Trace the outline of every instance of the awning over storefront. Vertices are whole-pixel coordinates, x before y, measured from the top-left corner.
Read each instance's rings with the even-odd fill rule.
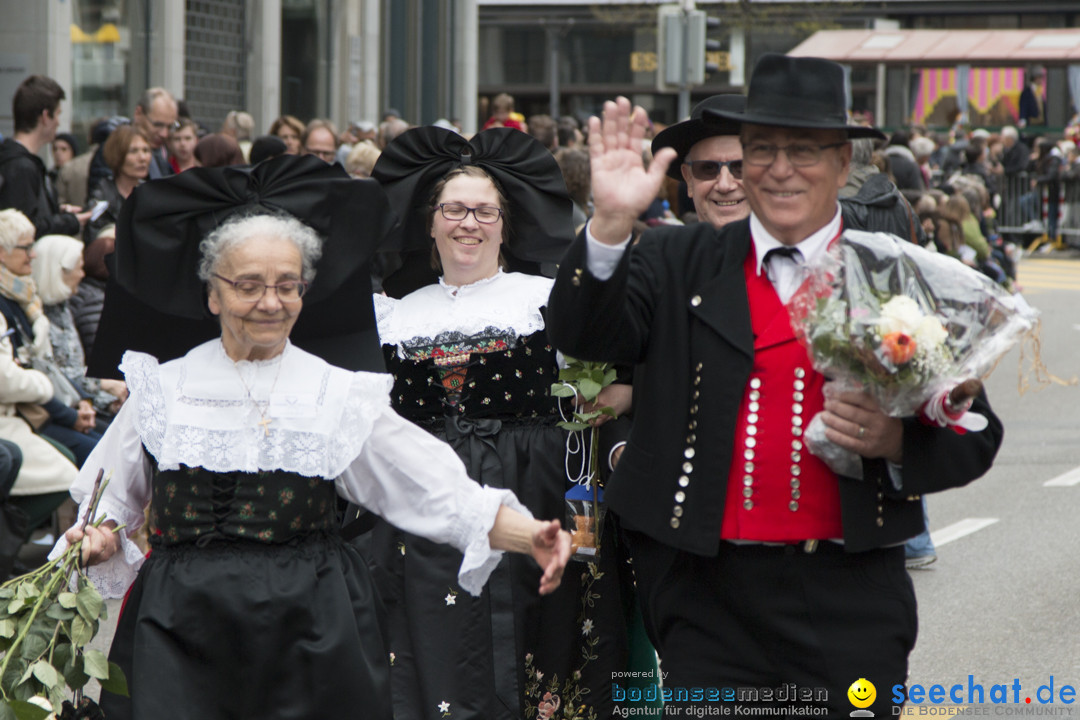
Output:
[[[826,30],[818,32],[787,53],[793,56],[821,57],[844,63],[937,64],[945,65],[966,64],[1007,64],[1011,63],[1080,62],[1080,29],[1031,29],[1027,30]]]

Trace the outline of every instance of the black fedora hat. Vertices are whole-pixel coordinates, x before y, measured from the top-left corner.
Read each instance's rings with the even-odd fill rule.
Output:
[[[682,180],[680,167],[687,154],[694,144],[706,138],[719,135],[738,135],[740,131],[740,123],[736,121],[716,119],[706,124],[703,118],[707,111],[742,112],[746,106],[746,96],[739,94],[722,94],[709,97],[697,104],[693,109],[689,119],[669,126],[654,137],[651,147],[654,156],[658,150],[667,147],[673,147],[678,154],[677,160],[672,162],[667,171],[667,175],[677,180]]]
[[[808,57],[793,57],[777,54],[765,54],[758,61],[751,75],[745,112],[733,112],[725,110],[706,111],[705,119],[706,123],[723,123],[738,122],[780,127],[846,130],[849,138],[867,138],[885,139],[885,134],[873,127],[848,124],[843,68],[839,65],[827,59]]]

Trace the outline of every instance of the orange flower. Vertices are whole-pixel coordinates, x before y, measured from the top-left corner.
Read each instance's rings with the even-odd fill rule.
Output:
[[[885,335],[882,340],[882,346],[884,349],[886,357],[894,364],[899,365],[909,362],[913,357],[916,351],[917,347],[916,341],[908,334],[901,332],[893,332]]]

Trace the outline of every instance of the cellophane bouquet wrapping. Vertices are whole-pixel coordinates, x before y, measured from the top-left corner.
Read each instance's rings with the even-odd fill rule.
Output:
[[[889,234],[846,230],[828,249],[807,265],[808,278],[788,303],[795,333],[804,339],[815,369],[833,381],[826,386],[826,395],[846,390],[864,390],[872,395],[885,413],[896,418],[919,414],[938,425],[955,424],[978,430],[980,417],[960,422],[966,408],[948,407],[948,392],[966,379],[985,377],[1021,338],[1037,329],[1038,312],[983,274],[946,255],[935,253]],[[825,440],[822,418],[814,417],[804,436],[810,450],[840,474],[861,478],[861,459]]]

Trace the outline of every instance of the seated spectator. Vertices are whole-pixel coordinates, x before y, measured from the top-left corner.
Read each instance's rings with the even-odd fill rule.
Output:
[[[73,454],[80,468],[102,436],[95,429],[96,413],[90,400],[60,371],[53,358],[50,336],[51,324],[44,313],[43,304],[31,276],[32,261],[36,258],[32,233],[27,233],[17,218],[13,218],[14,231],[0,236],[0,290],[0,313],[4,316],[6,327],[12,330],[10,342],[18,362],[24,366],[44,371],[53,386],[53,396],[45,402],[28,407],[25,414],[34,426],[36,432],[61,444]]]
[[[978,220],[973,213],[970,204],[963,194],[958,192],[953,194],[945,203],[945,208],[951,219],[958,220],[963,244],[958,250],[961,260],[976,268],[1002,285],[1009,286],[1008,277],[997,262],[992,258],[990,245],[980,230]]]
[[[175,129],[171,129],[168,142],[170,166],[177,173],[199,166],[199,162],[193,154],[198,141],[198,125],[191,118],[180,118]]]
[[[370,177],[373,168],[381,153],[377,146],[372,142],[364,140],[356,143],[346,159],[345,168],[350,175],[357,178],[365,178]]]
[[[251,165],[255,165],[267,159],[285,154],[287,154],[287,144],[280,138],[273,135],[265,135],[257,138],[252,144],[250,155],[249,157]]]
[[[86,359],[71,310],[70,299],[85,276],[84,268],[83,243],[74,238],[58,235],[49,235],[37,241],[34,248],[37,256],[32,263],[32,276],[50,323],[50,338],[55,362],[61,371],[83,395],[91,400],[99,417],[110,418],[115,415],[127,394],[125,383],[119,380],[86,378]],[[100,422],[99,427],[108,423]]]
[[[69,301],[74,322],[79,334],[85,357],[90,357],[93,347],[104,303],[104,298],[109,272],[104,258],[113,252],[115,241],[115,225],[109,225],[102,229],[84,251],[84,271],[86,275]]]
[[[11,495],[12,501],[23,509],[28,516],[27,533],[49,519],[54,511],[68,498],[68,490],[76,476],[77,468],[54,444],[33,432],[31,425],[19,411],[25,407],[50,401],[54,394],[53,385],[48,376],[17,359],[14,340],[22,334],[17,326],[9,331],[5,315],[0,314],[0,436],[18,446],[22,454],[22,461]],[[5,286],[7,294],[27,297],[30,284],[24,278],[9,271],[6,264],[30,263],[34,227],[24,215],[14,210],[0,211],[0,281]],[[47,342],[47,320],[38,308],[36,315],[45,321],[37,326],[43,329],[44,335],[38,334]]]

